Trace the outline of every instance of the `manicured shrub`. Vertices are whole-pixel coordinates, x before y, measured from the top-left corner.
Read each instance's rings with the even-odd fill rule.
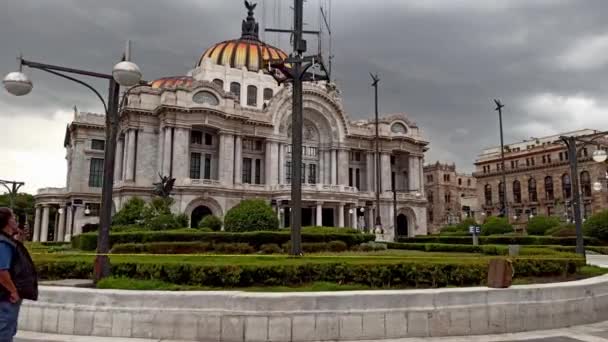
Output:
[[[545,216],[535,216],[529,220],[526,229],[528,234],[533,235],[544,235],[550,229],[559,226],[560,223],[558,219],[552,216],[549,217]]]
[[[604,210],[595,214],[588,218],[584,224],[584,230],[585,234],[589,236],[594,237],[603,241],[608,241],[608,210]]]
[[[246,243],[222,243],[214,245],[214,250],[216,253],[227,254],[251,254],[255,252],[255,249],[250,245]]]
[[[114,277],[123,277],[135,279],[153,279],[182,285],[225,287],[272,286],[293,286],[320,281],[344,284],[360,284],[375,287],[417,287],[474,286],[485,285],[487,277],[488,259],[438,260],[396,259],[380,259],[372,263],[367,259],[358,261],[354,258],[346,258],[342,261],[315,260],[311,259],[306,262],[291,262],[287,258],[278,260],[274,263],[212,264],[193,262],[177,262],[169,261],[139,262],[128,258],[112,260],[111,272]],[[583,258],[571,258],[538,256],[530,257],[512,258],[516,277],[561,276],[574,273],[585,264]],[[35,260],[40,279],[89,278],[93,269],[93,257],[88,257],[83,261],[72,261],[49,257]]]
[[[442,235],[468,235],[469,233],[469,226],[476,225],[478,225],[477,224],[474,219],[470,218],[468,218],[455,225],[451,225],[442,227],[440,231],[441,236]]]
[[[265,231],[274,231],[278,230],[278,220],[275,213],[266,201],[258,199],[252,199],[250,200],[243,200],[236,206],[230,209],[226,214],[224,222],[225,230],[229,232]]]
[[[113,225],[124,225],[143,224],[143,216],[144,208],[146,204],[143,200],[137,197],[133,197],[127,201],[121,210],[117,212],[114,216],[112,221]]]
[[[199,222],[198,227],[201,228],[208,228],[212,230],[213,231],[221,231],[222,224],[222,220],[218,217],[213,215],[207,215]]]
[[[563,224],[558,226],[557,226],[550,229],[545,232],[545,235],[559,237],[572,237],[576,236],[576,229],[574,225],[572,224]]]
[[[264,244],[274,243],[278,245],[284,244],[291,239],[290,232],[247,232],[239,233],[217,232],[203,232],[193,229],[179,229],[181,230],[158,231],[138,231],[115,233],[110,233],[110,245],[128,243],[165,242],[194,242],[233,243],[243,242],[251,244],[257,251]],[[350,247],[358,245],[362,243],[375,240],[375,236],[370,234],[317,234],[303,233],[302,238],[303,242],[318,242],[343,241]],[[97,233],[88,233],[75,236],[72,240],[72,248],[91,251],[95,250],[97,242]]]
[[[281,247],[277,244],[271,243],[273,244],[265,244],[260,247],[260,252],[263,254],[279,254],[283,253],[283,251]]]
[[[494,217],[489,217],[482,226],[481,231],[481,235],[489,235],[509,233],[513,232],[513,228],[511,224],[507,220],[506,218]]]
[[[182,228],[189,227],[189,218],[187,214],[183,213],[175,215],[175,219],[177,223],[178,227]]]
[[[574,237],[531,236],[495,235],[497,236],[484,236],[478,237],[481,245],[490,244],[507,245],[511,244],[526,245],[551,245],[574,246],[576,245],[576,238]],[[398,242],[405,243],[431,243],[454,244],[472,244],[472,237],[456,236],[418,236],[420,237],[411,238],[403,237],[398,239]],[[589,237],[585,237],[585,245],[596,246],[600,246],[604,244],[601,241],[595,238]]]
[[[345,242],[341,241],[329,241],[331,242],[327,243],[327,247],[328,251],[335,252],[343,252],[347,250],[348,249],[348,245]]]
[[[182,228],[174,215],[170,213],[163,213],[150,218],[146,220],[146,228],[150,230],[168,230]]]

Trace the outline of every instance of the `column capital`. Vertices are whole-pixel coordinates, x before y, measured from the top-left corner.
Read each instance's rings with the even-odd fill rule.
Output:
[[[320,205],[321,206],[325,203],[322,201],[317,201],[316,204],[318,207]]]

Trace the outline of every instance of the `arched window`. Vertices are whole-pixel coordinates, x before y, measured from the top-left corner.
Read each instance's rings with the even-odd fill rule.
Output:
[[[232,82],[230,85],[230,93],[234,94],[237,98],[237,101],[240,101],[241,87],[240,83],[236,82]]]
[[[263,92],[263,99],[264,101],[268,101],[272,99],[273,95],[273,89],[269,88],[265,88]]]
[[[553,181],[551,176],[547,176],[544,181],[545,187],[545,196],[547,200],[553,200],[554,198],[554,192],[553,185]]]
[[[521,203],[521,185],[519,181],[517,180],[516,179],[513,183],[513,198],[515,203]]]
[[[502,205],[505,201],[505,190],[502,182],[500,182],[498,186],[499,196],[499,203]]]
[[[487,206],[492,205],[492,189],[490,184],[486,184],[484,189],[485,203]]]
[[[402,123],[396,122],[398,123],[394,123],[391,127],[391,131],[394,133],[406,134],[407,132],[407,128]]]
[[[221,79],[214,79],[213,82],[214,83],[216,84],[223,89],[224,83],[225,82]]]
[[[570,176],[568,174],[564,174],[562,177],[562,184],[563,198],[566,199],[567,199],[571,198],[572,194],[572,189]]]
[[[529,201],[532,202],[537,202],[538,200],[537,193],[537,189],[536,182],[534,178],[530,178],[528,182],[528,191]]]
[[[590,175],[588,171],[584,171],[580,173],[580,178],[582,193],[584,197],[591,197],[592,195],[592,190],[591,192],[592,187],[591,182]]]
[[[257,106],[257,87],[252,85],[249,85],[247,88],[247,105],[250,106]]]

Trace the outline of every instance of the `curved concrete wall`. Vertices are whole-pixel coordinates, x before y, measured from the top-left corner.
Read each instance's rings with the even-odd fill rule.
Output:
[[[575,282],[528,286],[515,286],[509,289],[465,288],[449,289],[304,293],[189,292],[125,291],[54,287],[42,287],[39,302],[24,302],[20,319],[20,330],[64,334],[208,341],[307,341],[348,340],[503,333],[557,328],[608,320],[608,275]]]

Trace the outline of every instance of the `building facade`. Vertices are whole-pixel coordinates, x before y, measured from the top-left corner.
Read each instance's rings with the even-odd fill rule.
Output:
[[[175,212],[186,213],[194,226],[206,215],[224,216],[228,210],[246,198],[263,198],[274,207],[282,226],[289,226],[291,177],[291,84],[279,85],[264,67],[264,59],[287,57],[286,53],[259,40],[255,20],[251,13],[244,22],[241,38],[214,44],[205,51],[193,69],[185,75],[162,78],[130,91],[121,112],[119,140],[117,144],[113,200],[114,210],[118,210],[133,196],[152,199],[154,185],[162,174],[176,179],[173,194]],[[427,234],[426,199],[412,191],[400,191],[397,197],[397,214],[394,210],[391,179],[401,189],[421,189],[424,154],[428,144],[417,125],[405,114],[386,115],[379,122],[381,172],[375,173],[375,120],[351,120],[344,110],[339,92],[334,83],[305,82],[303,99],[304,107],[302,180],[303,184],[303,225],[321,225],[374,230],[376,178],[380,179],[382,233],[380,238],[391,240],[398,234],[411,236]],[[44,232],[55,212],[56,227],[46,230],[56,232],[56,240],[69,239],[71,235],[82,233],[83,225],[97,220],[103,169],[103,116],[77,112],[67,131],[65,142],[68,164],[67,187],[63,189],[41,189],[36,198],[38,204],[34,239],[45,240],[51,235]],[[395,227],[395,217],[400,227]]]
[[[442,226],[457,224],[467,217],[474,217],[480,214],[477,203],[476,179],[472,175],[457,172],[455,164],[449,164],[438,162],[424,166],[424,187],[428,203],[427,212],[427,221],[429,232],[434,233],[438,232]]]
[[[566,222],[573,220],[572,201],[572,184],[568,153],[565,145],[560,139],[560,135],[579,136],[597,133],[597,131],[587,129],[562,134],[527,140],[505,146],[506,195],[502,190],[502,176],[500,148],[488,148],[479,155],[476,161],[476,171],[474,175],[477,180],[477,194],[485,216],[501,214],[503,198],[505,195],[508,206],[509,220],[517,227],[523,228],[530,217],[536,215],[555,216]],[[606,188],[606,164],[593,162],[592,154],[597,147],[593,145],[579,146],[578,165],[581,200],[581,212],[584,218],[608,206],[608,199]],[[593,189],[596,182],[604,189],[597,192]]]

